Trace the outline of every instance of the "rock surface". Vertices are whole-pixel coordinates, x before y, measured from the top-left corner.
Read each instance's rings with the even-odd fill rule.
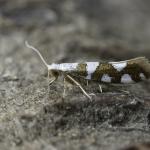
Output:
[[[26,40],[40,50],[45,59],[50,63],[72,62],[108,60],[123,60],[139,56],[145,56],[150,59],[150,24],[149,15],[150,17],[149,1],[143,0],[126,1],[114,0],[74,0],[17,0],[13,1],[5,0],[1,0],[0,3],[0,97],[0,149],[23,150],[29,149],[34,150],[91,150],[96,150],[100,149],[105,150],[111,149],[114,150],[122,148],[135,143],[149,142],[150,136],[150,82],[148,81],[142,83],[130,85],[103,86],[103,93],[99,92],[98,85],[92,83],[85,89],[90,93],[94,93],[92,102],[88,100],[76,86],[67,93],[66,98],[62,99],[63,83],[61,79],[51,86],[48,93],[48,81],[46,78],[47,71],[37,55],[25,46],[24,41]]]

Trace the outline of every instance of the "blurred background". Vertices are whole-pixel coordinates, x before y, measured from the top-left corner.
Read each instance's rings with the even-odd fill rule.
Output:
[[[19,150],[22,145],[22,150],[29,149],[37,150],[46,149],[57,150],[56,146],[62,149],[98,149],[101,145],[103,150],[123,146],[135,142],[149,140],[150,136],[149,132],[150,126],[150,113],[149,109],[150,103],[150,92],[149,82],[141,84],[132,85],[119,95],[115,87],[114,93],[109,92],[99,93],[97,87],[91,88],[88,92],[95,90],[97,96],[94,101],[90,102],[86,99],[80,91],[72,94],[65,99],[65,103],[61,98],[62,96],[63,82],[59,82],[53,85],[51,89],[50,98],[47,98],[48,91],[46,76],[47,74],[46,69],[35,52],[25,46],[25,40],[35,47],[38,48],[48,63],[75,62],[109,60],[118,61],[140,56],[145,56],[150,60],[150,1],[146,0],[0,0],[0,96],[0,149],[10,149]],[[125,94],[129,91],[135,94]]]
[[[0,34],[1,56],[6,56],[16,53],[22,54],[23,49],[27,51],[28,49],[24,47],[24,41],[27,40],[31,44],[40,49],[49,63],[56,62],[61,62],[89,60],[104,59],[121,60],[143,55],[149,57],[150,57],[150,19],[149,21],[150,14],[150,10],[149,8],[150,2],[145,0],[127,0],[125,1],[117,0],[55,0],[0,0]]]

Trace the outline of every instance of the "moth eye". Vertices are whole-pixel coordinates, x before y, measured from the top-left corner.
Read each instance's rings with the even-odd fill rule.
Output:
[[[49,71],[49,78],[56,77],[60,76],[59,75],[59,72],[58,71],[50,70]]]
[[[57,71],[52,71],[52,75],[56,77],[59,76],[59,72]]]

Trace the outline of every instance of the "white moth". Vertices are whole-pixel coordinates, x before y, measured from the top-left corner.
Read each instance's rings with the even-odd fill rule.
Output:
[[[100,83],[115,83],[126,84],[138,82],[149,78],[150,76],[150,64],[148,60],[144,57],[139,57],[132,59],[123,61],[115,62],[94,62],[74,63],[63,63],[59,64],[53,63],[49,65],[44,59],[43,57],[37,49],[30,45],[29,45],[27,41],[25,43],[27,47],[35,51],[39,56],[47,68],[48,70],[48,77],[52,76],[52,80],[48,83],[51,84],[57,80],[60,75],[63,75],[64,81],[64,96],[65,94],[65,81],[68,81],[78,86],[85,95],[86,96],[90,99],[92,99],[91,98],[87,92],[85,91],[81,85],[76,79],[79,78],[87,80],[91,80]]]

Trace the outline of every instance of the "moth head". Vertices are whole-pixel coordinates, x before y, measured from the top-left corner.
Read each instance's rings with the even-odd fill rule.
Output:
[[[54,63],[50,65],[48,65],[48,69],[49,77],[54,77],[59,78],[57,77],[61,75],[60,65],[58,64],[54,64]]]
[[[60,76],[60,72],[56,70],[48,70],[48,77],[50,78],[54,78],[52,77],[57,78]]]

